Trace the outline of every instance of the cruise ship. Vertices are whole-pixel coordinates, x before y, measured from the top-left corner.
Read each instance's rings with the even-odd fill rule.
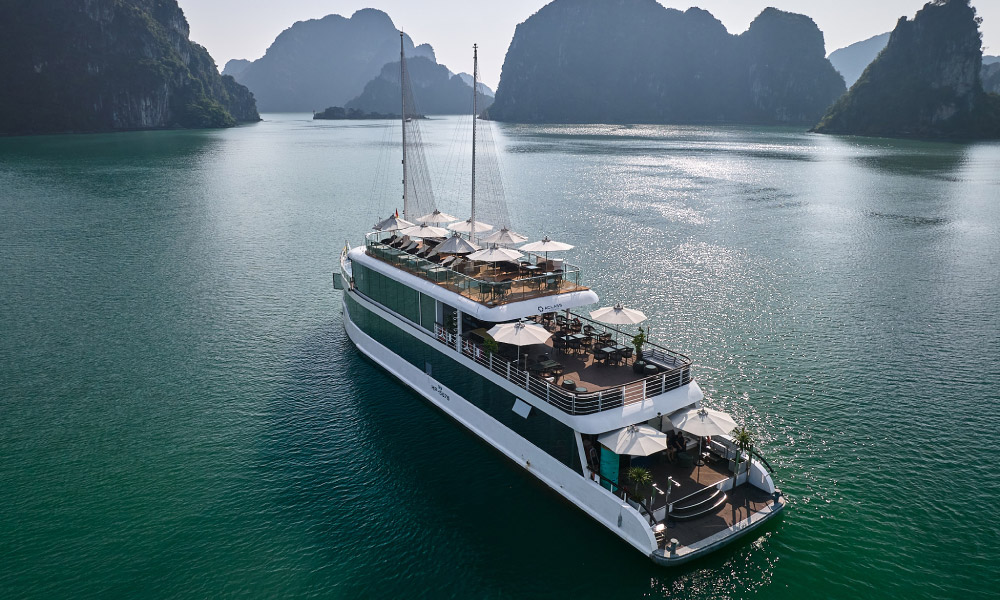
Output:
[[[729,416],[703,406],[704,395],[694,377],[692,359],[648,337],[640,311],[615,305],[600,309],[598,293],[588,287],[582,269],[565,258],[568,247],[548,240],[517,246],[527,239],[503,227],[487,236],[475,216],[475,182],[471,217],[465,222],[440,212],[411,183],[417,174],[406,136],[418,126],[407,100],[405,57],[401,55],[404,210],[377,224],[360,246],[345,247],[333,279],[342,296],[344,328],[358,351],[658,565],[677,565],[712,552],[760,527],[782,511],[786,499],[775,486],[769,463],[755,450],[745,429],[738,430]]]

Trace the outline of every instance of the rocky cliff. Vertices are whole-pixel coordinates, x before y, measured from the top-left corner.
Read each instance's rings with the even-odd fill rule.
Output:
[[[935,138],[990,138],[1000,136],[1000,98],[984,93],[981,81],[982,53],[979,20],[968,0],[936,0],[925,5],[912,20],[902,17],[892,33],[886,47],[868,67],[851,90],[835,103],[814,130],[821,133],[838,133],[877,136]]]
[[[709,13],[696,7],[683,12],[666,8],[654,0],[554,0],[518,26],[507,53],[490,118],[506,121],[539,122],[700,122],[811,123],[846,89],[842,79],[825,57],[823,35],[810,18],[771,9],[762,12],[743,35],[733,36]]]
[[[981,72],[982,84],[985,92],[996,94],[1000,94],[1000,62],[995,62],[988,65],[984,64]]]
[[[363,91],[365,84],[378,76],[386,63],[399,60],[400,44],[399,32],[387,14],[374,8],[356,11],[349,19],[338,15],[330,15],[321,19],[298,22],[278,35],[263,57],[254,61],[229,61],[224,72],[230,74],[254,93],[260,110],[267,112],[306,112],[334,105],[342,106]],[[403,37],[407,57],[424,56],[434,61],[434,50],[427,44],[415,47],[408,36]]]
[[[446,67],[423,57],[417,57],[406,61],[416,109],[421,114],[472,114],[472,86],[459,75],[453,75]],[[379,76],[367,84],[360,95],[349,102],[345,108],[373,113],[400,114],[401,94],[399,79],[399,60],[384,66]],[[480,91],[477,98],[479,110],[487,109],[494,99]]]
[[[0,116],[0,133],[17,134],[63,132],[85,132],[176,127],[220,127],[259,119],[251,92],[231,79],[220,76],[208,51],[189,40],[189,25],[175,0],[80,0],[73,2],[13,2],[0,21]]]

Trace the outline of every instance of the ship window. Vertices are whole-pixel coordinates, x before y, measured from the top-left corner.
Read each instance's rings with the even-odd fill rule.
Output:
[[[523,418],[527,418],[530,412],[532,407],[530,405],[519,399],[515,399],[515,402],[512,409],[514,413],[522,417]]]

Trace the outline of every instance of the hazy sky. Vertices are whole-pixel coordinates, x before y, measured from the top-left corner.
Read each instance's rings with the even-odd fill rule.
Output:
[[[297,21],[318,18],[334,13],[348,17],[360,8],[373,7],[387,12],[397,26],[405,30],[417,44],[430,43],[435,49],[438,60],[455,72],[471,72],[471,47],[474,42],[480,46],[480,70],[484,82],[496,89],[504,57],[516,26],[548,2],[544,0],[508,0],[488,2],[461,0],[178,0],[190,23],[192,39],[206,47],[221,68],[231,58],[258,59],[279,33]],[[741,33],[764,7],[770,6],[811,16],[824,33],[828,52],[892,29],[900,16],[912,17],[924,4],[923,0],[700,0],[682,2],[660,0],[665,6],[682,10],[694,5],[708,10],[725,24],[730,33]],[[986,54],[1000,54],[1000,0],[972,0],[984,21],[982,29]]]

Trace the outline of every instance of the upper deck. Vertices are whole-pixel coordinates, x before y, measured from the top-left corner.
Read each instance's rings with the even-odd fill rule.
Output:
[[[434,248],[443,240],[434,238],[412,240],[405,236],[381,240],[378,232],[366,234],[366,254],[485,306],[491,307],[565,293],[585,291],[590,289],[580,284],[580,268],[558,259],[551,260],[533,253],[526,253],[524,258],[517,261],[503,261],[492,263],[471,261],[462,257],[434,255]]]

